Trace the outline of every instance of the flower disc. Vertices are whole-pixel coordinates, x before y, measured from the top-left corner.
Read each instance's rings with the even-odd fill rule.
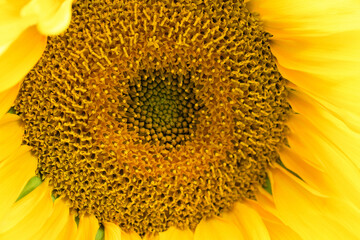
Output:
[[[25,123],[25,143],[31,146],[39,160],[38,174],[51,182],[54,196],[65,196],[70,202],[72,209],[80,214],[93,214],[102,222],[114,222],[126,231],[132,229],[140,233],[164,231],[171,226],[194,229],[201,219],[217,215],[230,208],[234,202],[247,198],[253,198],[257,188],[265,182],[266,168],[278,158],[277,149],[286,141],[286,127],[284,123],[290,111],[290,107],[286,100],[287,95],[286,82],[278,72],[268,44],[269,34],[263,31],[255,16],[246,9],[243,1],[194,1],[180,0],[158,1],[105,1],[95,0],[91,1],[76,1],[71,25],[65,33],[59,36],[50,37],[43,58],[25,79],[15,107]]]

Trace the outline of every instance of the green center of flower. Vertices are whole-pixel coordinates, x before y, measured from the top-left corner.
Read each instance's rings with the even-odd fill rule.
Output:
[[[267,166],[278,159],[277,149],[286,142],[286,120],[291,108],[286,100],[287,95],[286,82],[278,72],[268,44],[269,35],[262,30],[253,14],[249,13],[242,1],[140,1],[130,0],[125,2],[109,0],[79,1],[74,6],[72,22],[67,31],[59,36],[50,37],[43,57],[25,79],[14,107],[25,123],[25,143],[33,147],[34,154],[39,158],[38,173],[43,179],[49,179],[55,196],[65,196],[69,201],[72,209],[79,214],[93,214],[102,222],[114,222],[126,231],[132,229],[140,233],[164,231],[171,226],[194,229],[201,220],[216,215],[231,208],[234,202],[247,198],[254,198],[257,188],[265,182]]]
[[[128,129],[134,129],[142,140],[155,143],[164,144],[169,150],[190,139],[190,132],[194,133],[194,118],[200,108],[199,104],[196,100],[193,91],[194,85],[190,80],[183,75],[179,76],[158,71],[152,71],[149,73],[145,73],[140,74],[141,80],[137,83],[133,83],[130,87],[129,93],[129,98],[126,103],[128,106],[126,111]],[[126,107],[121,104],[120,108]]]

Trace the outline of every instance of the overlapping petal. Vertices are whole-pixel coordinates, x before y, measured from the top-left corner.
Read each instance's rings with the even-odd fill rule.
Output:
[[[77,232],[77,226],[75,221],[75,217],[73,214],[69,214],[68,218],[67,216],[67,221],[62,230],[57,237],[56,240],[60,240],[75,239]]]
[[[20,88],[20,82],[12,87],[4,91],[0,92],[0,119],[7,113],[15,100],[17,96],[18,92]],[[1,59],[1,55],[0,57]]]
[[[64,199],[60,198],[56,199],[54,204],[53,211],[51,215],[46,222],[42,228],[36,233],[35,233],[31,239],[37,239],[56,240],[60,234],[66,226],[69,216],[69,207]]]
[[[0,46],[2,46],[11,43],[17,39],[23,31],[32,26],[37,26],[43,35],[58,34],[68,26],[70,21],[71,9],[72,0],[23,0],[19,1],[0,1]]]
[[[42,54],[46,44],[46,35],[58,34],[62,31],[66,29],[70,22],[71,16],[71,8],[72,0],[33,0],[29,1],[1,1],[0,6],[0,93],[14,86],[22,80],[22,79],[36,63]]]
[[[285,154],[285,160],[289,162],[293,161],[294,164],[307,168],[306,173],[302,173],[310,182],[317,183],[323,180],[321,176],[327,178],[326,182],[343,197],[347,197],[356,204],[360,202],[360,186],[356,183],[360,181],[360,135],[356,132],[352,131],[348,126],[329,112],[316,101],[305,95],[294,92],[289,100],[295,110],[301,114],[294,115],[289,121],[287,125],[291,128],[291,133],[288,138],[291,148],[291,153]],[[302,163],[300,161],[309,162],[322,167],[316,167],[325,173],[319,173],[313,177],[309,175],[311,170]],[[320,185],[325,190],[324,182]],[[313,175],[318,170],[313,169]],[[298,158],[295,163],[292,159]],[[291,160],[288,154],[292,155]],[[301,170],[297,166],[297,170]]]
[[[360,109],[357,104],[360,100],[360,84],[358,80],[360,75],[360,61],[359,57],[360,47],[358,43],[360,39],[360,2],[356,0],[322,0],[318,1],[274,0],[253,0],[248,4],[252,10],[259,13],[266,30],[274,35],[271,45],[272,50],[278,61],[279,70],[282,75],[294,84],[297,89],[311,96],[354,130],[360,133]]]
[[[75,238],[77,240],[82,240],[95,239],[95,237],[99,227],[98,221],[95,216],[91,215],[87,215],[85,216],[81,216],[80,219],[78,227],[77,234]]]
[[[146,233],[144,237],[143,236],[142,240],[159,240],[159,234],[157,233]]]
[[[17,239],[22,240],[33,239],[34,234],[41,230],[51,215],[53,210],[53,204],[50,193],[51,190],[47,183],[48,182],[43,182],[40,186],[30,193],[12,205],[4,216],[1,217],[0,222],[0,239]]]
[[[16,41],[14,41],[0,57],[0,93],[18,84],[21,79],[27,74],[36,63],[41,56],[45,48],[46,42],[46,37],[39,32],[35,27],[30,27],[21,34]]]
[[[228,220],[234,223],[241,231],[245,239],[262,240],[271,240],[267,229],[262,220],[260,216],[256,211],[244,204],[240,203],[236,203],[233,208],[231,212],[226,213],[223,217]]]
[[[245,239],[243,234],[233,221],[229,220],[219,217],[213,217],[213,218],[201,220],[199,224],[197,226],[194,235],[194,240],[205,240],[203,239],[212,240],[221,240],[225,239],[232,240],[238,240]]]
[[[245,203],[246,204],[254,209],[257,213],[257,214],[261,216],[262,220],[266,227],[270,236],[270,239],[281,240],[301,240],[301,237],[293,230],[283,222],[279,218],[278,213],[276,209],[272,199],[267,192],[259,190],[261,191],[257,195],[257,201],[251,200],[246,200]]]
[[[12,212],[11,207],[19,196],[23,188],[31,177],[34,176],[37,164],[37,159],[33,157],[30,151],[30,147],[26,146],[22,146],[14,150],[11,155],[4,159],[0,163],[0,180],[1,178],[0,187],[0,220],[4,221],[3,218],[9,211]],[[4,230],[3,225],[0,224],[0,232]]]
[[[105,239],[110,240],[121,240],[121,231],[119,226],[113,223],[107,222],[104,223]]]
[[[16,115],[12,114],[7,114],[2,118],[0,118],[0,163],[16,150],[19,148],[22,142],[22,137],[24,130],[21,123],[20,117]]]
[[[293,0],[250,0],[248,6],[253,12],[259,13],[262,21],[266,30],[267,31],[274,35],[275,38],[292,38],[302,36],[320,36],[345,31],[359,30],[359,26],[358,22],[360,15],[360,2],[356,0],[320,0],[316,1],[308,0],[301,1]]]
[[[40,32],[45,35],[53,35],[61,33],[65,29],[69,26],[71,18],[71,7],[73,0],[31,0],[28,4],[23,7],[20,14],[24,17],[36,16],[37,26]]]
[[[329,197],[318,192],[310,187],[300,179],[296,177],[282,168],[279,167],[272,170],[270,177],[272,185],[273,197],[276,209],[281,219],[304,239],[357,239],[360,226],[360,217],[359,210],[346,201],[341,200]]]
[[[357,226],[352,225],[360,216],[357,207],[360,201],[360,188],[356,183],[360,181],[359,161],[360,157],[360,108],[358,104],[360,100],[360,60],[358,56],[360,52],[360,2],[355,0],[310,1],[282,0],[251,0],[248,5],[252,10],[259,13],[265,29],[272,34],[271,49],[277,59],[279,71],[290,82],[289,86],[295,90],[290,93],[289,102],[296,113],[288,122],[291,131],[288,137],[290,148],[280,149],[280,156],[286,167],[300,176],[302,180],[279,168],[272,171],[272,179],[275,207],[284,222],[306,239],[322,239],[355,238]],[[340,205],[344,206],[341,210]]]

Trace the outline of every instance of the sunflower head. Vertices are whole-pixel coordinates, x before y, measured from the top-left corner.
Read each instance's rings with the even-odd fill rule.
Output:
[[[201,219],[209,218],[231,208],[234,202],[247,198],[253,200],[258,186],[264,184],[267,167],[278,159],[277,149],[286,142],[286,129],[285,122],[291,109],[286,100],[287,94],[286,83],[277,70],[269,45],[269,34],[263,31],[255,15],[249,12],[242,1],[106,1],[90,1],[77,1],[74,6],[72,23],[66,32],[58,36],[50,37],[43,57],[34,69],[27,75],[16,103],[15,108],[25,122],[25,143],[33,147],[35,155],[39,158],[38,173],[43,179],[49,179],[55,196],[65,196],[70,202],[72,210],[81,215],[93,214],[102,222],[114,222],[127,231],[132,229],[140,233],[164,231],[172,226],[194,229]]]

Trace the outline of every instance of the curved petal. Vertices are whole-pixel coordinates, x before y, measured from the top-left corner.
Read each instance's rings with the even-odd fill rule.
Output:
[[[24,130],[21,124],[20,117],[16,115],[12,114],[7,114],[2,118],[0,118],[0,162],[1,162],[12,153],[17,149],[19,148],[22,142],[22,137]]]
[[[49,218],[53,210],[53,204],[50,192],[51,190],[47,183],[48,182],[43,182],[40,186],[14,204],[10,209],[7,214],[2,217],[0,221],[0,239],[17,239],[22,240],[29,239],[33,239],[32,236],[42,228]]]
[[[19,1],[0,1],[0,46],[2,46],[10,44],[18,38],[23,31],[30,27],[37,27],[42,34],[49,35],[59,34],[61,32],[66,29],[69,24],[71,16],[71,8],[72,0],[24,0]]]
[[[1,92],[12,87],[21,81],[22,79],[30,70],[36,63],[41,56],[45,48],[46,42],[46,37],[39,33],[35,27],[30,27],[22,33],[15,42],[12,43],[7,49],[0,57],[0,92]]]
[[[8,44],[2,45],[0,45],[0,57],[2,53],[6,51],[10,44],[9,42]]]
[[[80,219],[78,227],[77,235],[75,239],[78,240],[84,240],[95,239],[95,237],[99,227],[98,221],[95,216],[91,215],[89,216],[84,216],[80,217]]]
[[[69,217],[69,208],[66,202],[66,201],[61,198],[59,198],[55,200],[54,205],[54,210],[49,218],[39,232],[38,232],[30,239],[37,239],[56,240],[61,232],[64,228],[66,225],[67,221]]]
[[[223,218],[228,220],[234,223],[241,231],[243,233],[244,239],[263,240],[267,240],[265,239],[271,240],[267,229],[258,213],[254,210],[246,205],[241,203],[235,203],[233,209],[228,213],[224,214]]]
[[[356,33],[341,33],[334,36],[323,38],[323,42],[319,41],[318,38],[302,40],[297,38],[296,40],[281,40],[275,41],[272,45],[272,50],[278,61],[278,68],[281,74],[297,86],[296,88],[309,94],[319,102],[330,110],[341,115],[344,113],[349,115],[347,121],[360,133],[360,109],[357,104],[360,100],[360,84],[358,80],[360,73],[360,61],[357,56],[360,54],[360,48],[357,43],[360,41],[360,30]],[[343,39],[351,39],[351,42],[341,40]],[[351,45],[356,44],[356,46]]]
[[[317,190],[322,192],[326,194],[331,194],[336,195],[337,192],[332,188],[336,182],[333,182],[329,176],[320,168],[315,166],[308,163],[309,161],[302,157],[294,151],[287,147],[283,147],[279,152],[280,157],[282,162],[286,167],[300,176],[304,181]]]
[[[297,37],[293,39],[285,39],[273,40],[271,46],[273,52],[281,66],[290,69],[303,71],[314,75],[315,76],[329,76],[328,83],[334,83],[339,82],[338,77],[342,77],[344,81],[356,83],[352,77],[360,72],[357,66],[359,62],[357,56],[360,52],[360,48],[356,44],[360,39],[360,30],[358,31],[344,32],[333,34],[329,36],[315,37]],[[351,42],[345,40],[351,37]]]
[[[157,233],[147,233],[143,238],[143,240],[159,240],[159,234]]]
[[[267,229],[271,239],[280,240],[303,240],[296,232],[286,225],[279,219],[278,214],[276,210],[272,201],[268,199],[268,196],[263,196],[263,194],[269,194],[266,192],[258,192],[257,199],[261,199],[266,201],[260,201],[248,200],[244,201],[257,212],[261,217]]]
[[[72,0],[61,0],[63,1],[55,0],[32,0],[23,8],[21,12],[22,16],[29,16],[38,15],[38,28],[40,32],[46,35],[54,35],[60,33],[67,28],[70,23],[71,17],[71,10]]]
[[[31,154],[30,150],[31,148],[27,146],[22,146],[15,152],[6,159],[0,163],[0,180],[1,178],[0,187],[0,220],[4,214],[10,211],[13,211],[11,207],[14,203],[18,197],[24,187],[30,178],[34,176],[37,165],[37,159]],[[3,227],[0,227],[0,232],[3,231]]]
[[[159,240],[191,240],[194,238],[194,234],[191,230],[187,229],[185,230],[181,230],[177,228],[173,227],[170,227],[169,229],[164,232],[160,232],[159,235]]]
[[[358,230],[360,226],[360,212],[352,205],[344,201],[337,200],[317,193],[298,178],[280,167],[271,170],[270,177],[272,185],[274,203],[281,219],[299,234],[303,239],[356,239],[358,235]]]
[[[332,187],[341,193],[350,200],[357,204],[359,203],[360,187],[358,183],[360,180],[360,139],[358,134],[352,131],[342,122],[323,109],[314,100],[310,102],[306,102],[305,95],[292,96],[289,100],[296,111],[300,111],[301,114],[297,114],[292,116],[287,123],[292,132],[288,137],[289,144],[293,152],[300,156],[304,161],[311,161],[316,165],[321,166],[320,168],[327,176],[331,177]]]
[[[107,222],[106,222],[102,225],[104,225],[105,237],[106,240],[121,240],[121,231],[119,226],[113,223]]]
[[[355,74],[352,81],[349,77],[337,77],[336,80],[343,80],[338,82],[331,80],[335,77],[322,77],[318,75],[300,71],[288,69],[279,65],[278,68],[284,77],[292,81],[293,85],[291,87],[301,92],[305,93],[324,107],[335,116],[346,124],[350,128],[354,131],[360,133],[360,117],[359,110],[357,103],[359,100],[359,94],[357,90],[360,88],[358,81],[357,75]]]
[[[201,221],[197,226],[195,230],[194,236],[194,240],[221,240],[225,239],[232,240],[239,240],[244,239],[244,237],[240,229],[232,222],[223,218],[217,217],[216,216],[206,220],[201,220]]]
[[[259,13],[266,30],[275,36],[271,42],[271,49],[277,59],[280,73],[295,85],[297,89],[305,92],[315,99],[356,131],[360,132],[360,109],[357,104],[360,100],[360,84],[358,80],[360,75],[360,60],[358,56],[360,52],[360,24],[360,2],[356,0],[335,0],[329,1],[325,0],[315,1],[308,0],[300,2],[296,0],[253,0],[248,4],[252,10]]]
[[[20,87],[20,82],[12,87],[6,90],[2,91],[0,91],[0,119],[7,113],[13,104],[18,94]],[[1,59],[1,55],[0,57]]]
[[[25,17],[21,16],[21,9],[26,5],[27,1],[0,1],[0,46],[6,45],[10,44],[17,39],[22,32],[30,26],[36,23],[36,16],[29,16]]]
[[[67,221],[64,227],[56,239],[57,240],[64,240],[75,239],[77,231],[77,226],[75,221],[75,217],[73,214],[69,214],[68,218],[67,216]]]
[[[318,1],[306,0],[301,1],[293,0],[250,0],[248,6],[251,10],[260,14],[261,20],[264,22],[265,30],[273,34],[275,38],[287,38],[295,36],[320,36],[326,34],[344,31],[359,30],[360,8],[360,2],[356,0],[316,0]]]
[[[297,112],[301,114],[301,117],[296,116],[290,121],[296,121],[301,118],[305,119],[312,124],[314,128],[318,129],[324,137],[338,147],[343,152],[360,168],[360,133],[355,132],[351,129],[345,124],[315,100],[303,93],[295,91],[290,94],[288,101],[291,103],[292,108]],[[360,122],[357,122],[358,125],[360,129]]]

